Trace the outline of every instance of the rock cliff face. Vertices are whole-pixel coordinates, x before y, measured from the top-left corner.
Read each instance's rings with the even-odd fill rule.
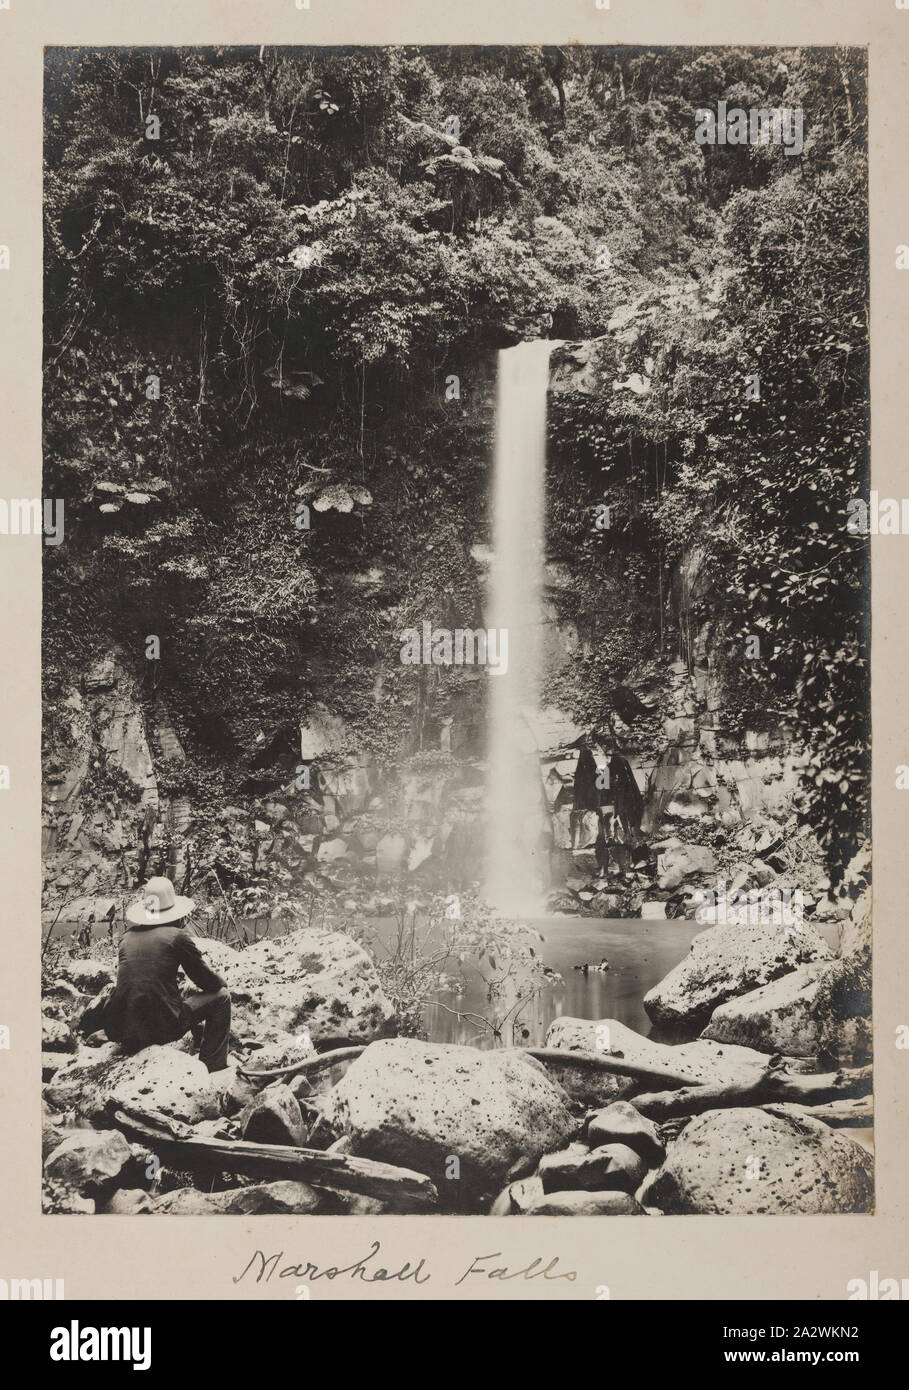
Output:
[[[212,799],[208,789],[211,758],[197,738],[207,712],[182,708],[179,689],[157,689],[149,664],[113,646],[64,691],[48,719],[45,755],[45,895],[48,918],[84,927],[118,918],[124,897],[150,872],[165,872],[217,909],[225,890],[245,892],[266,916],[293,915],[287,903],[302,891],[423,887],[454,894],[477,885],[482,871],[487,678],[481,667],[422,667],[414,697],[396,695],[398,645],[377,653],[364,633],[362,669],[348,671],[348,684],[404,719],[401,745],[384,753],[363,750],[355,719],[318,689],[298,726],[262,727],[229,753],[238,773],[231,796]],[[540,838],[549,848],[550,907],[595,915],[694,916],[698,889],[713,891],[724,873],[740,890],[777,883],[808,890],[814,904],[827,888],[811,836],[795,839],[789,815],[801,757],[785,712],[766,711],[752,723],[729,710],[723,618],[710,603],[702,555],[693,539],[661,597],[665,636],[656,648],[642,636],[637,653],[614,668],[600,649],[598,608],[627,602],[622,590],[601,590],[584,548],[546,565],[543,615],[544,703],[526,734],[540,767]],[[611,393],[646,395],[659,364],[661,317],[681,310],[708,326],[715,308],[693,283],[679,282],[618,309],[602,338],[553,345],[550,398],[565,405]],[[481,623],[490,559],[485,510],[480,505],[460,544],[475,598],[450,594],[444,620],[453,628]],[[476,377],[468,417],[489,420],[494,397],[495,357],[491,352]],[[385,575],[372,570],[345,578],[353,594],[375,596],[386,621],[396,609],[381,609]],[[603,681],[611,685],[604,716],[584,714],[593,702],[603,711]],[[416,574],[436,562],[422,553],[410,561]],[[562,465],[556,448],[548,466],[556,474]]]
[[[49,749],[45,758],[43,799],[44,819],[42,848],[47,899],[55,912],[64,905],[68,921],[103,920],[115,907],[127,880],[140,882],[147,858],[149,833],[170,811],[159,793],[146,716],[140,702],[138,682],[123,654],[111,652],[91,668],[78,685],[74,684],[48,721]],[[162,709],[159,717],[170,732],[169,757],[179,746]]]
[[[550,845],[551,884],[564,908],[604,915],[638,914],[644,902],[669,903],[669,914],[693,915],[696,888],[716,885],[718,858],[753,887],[765,876],[785,882],[790,857],[780,834],[797,783],[799,755],[782,728],[731,735],[721,729],[722,701],[717,689],[678,659],[650,665],[642,680],[651,701],[643,726],[629,727],[615,714],[612,739],[583,728],[566,707],[545,706],[533,729],[546,808],[539,829]],[[222,883],[251,882],[271,867],[279,880],[338,885],[371,880],[378,891],[407,882],[456,893],[476,882],[483,851],[483,760],[463,750],[472,738],[451,714],[439,722],[436,749],[426,748],[395,769],[351,750],[352,738],[343,720],[321,707],[300,726],[298,773],[266,795],[239,797],[244,804],[217,807],[205,827]],[[168,791],[187,756],[163,700],[146,701],[122,654],[112,654],[72,690],[55,716],[56,745],[46,763],[44,818],[45,895],[48,913],[77,925],[120,917],[120,899],[149,873],[164,870],[178,883],[204,860],[198,807],[187,790]],[[641,818],[631,834],[623,825],[616,766],[623,766],[641,800]],[[593,804],[585,801],[581,788],[582,751],[607,787]],[[826,886],[808,839],[801,844],[810,872],[787,884],[820,891]]]

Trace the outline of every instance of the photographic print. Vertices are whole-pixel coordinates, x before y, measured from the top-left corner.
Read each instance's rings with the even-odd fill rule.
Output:
[[[43,536],[43,924],[41,940],[44,1211],[50,1214],[639,1216],[855,1215],[874,1211],[871,1079],[870,537],[901,532],[900,502],[869,491],[869,308],[866,49],[855,47],[570,46],[54,47],[45,50],[43,499],[3,503],[4,530]]]

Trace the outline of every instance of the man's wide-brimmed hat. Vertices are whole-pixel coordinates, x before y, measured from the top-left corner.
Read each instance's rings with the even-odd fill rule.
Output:
[[[144,885],[142,898],[130,905],[126,912],[127,919],[134,925],[161,925],[180,920],[194,910],[195,904],[192,898],[176,895],[172,882],[165,877],[153,877]]]

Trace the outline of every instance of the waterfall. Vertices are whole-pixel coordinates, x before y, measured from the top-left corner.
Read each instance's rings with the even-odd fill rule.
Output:
[[[544,501],[546,409],[551,341],[538,339],[499,351],[493,496],[493,555],[487,623],[508,635],[508,670],[488,677],[487,825],[485,897],[495,912],[508,917],[540,915],[548,876],[544,801],[534,729],[540,694],[542,573],[545,557]]]

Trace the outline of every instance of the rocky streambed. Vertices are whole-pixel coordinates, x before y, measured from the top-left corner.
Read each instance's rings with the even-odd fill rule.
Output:
[[[873,1165],[867,1138],[871,1122],[868,893],[859,892],[834,948],[807,923],[794,932],[773,924],[708,927],[694,938],[689,952],[643,999],[648,1016],[683,1042],[658,1041],[616,1019],[556,1018],[540,1047],[488,1049],[394,1036],[394,1012],[369,953],[344,932],[309,927],[241,949],[200,937],[199,946],[228,983],[233,999],[232,1053],[229,1068],[211,1075],[191,1052],[190,1039],[126,1057],[102,1036],[80,1037],[78,1019],[114,974],[113,946],[94,945],[90,958],[61,955],[44,997],[44,1136],[46,1208],[51,1211],[98,1213],[378,1213],[399,1211],[486,1212],[496,1215],[868,1212],[873,1205]]]

